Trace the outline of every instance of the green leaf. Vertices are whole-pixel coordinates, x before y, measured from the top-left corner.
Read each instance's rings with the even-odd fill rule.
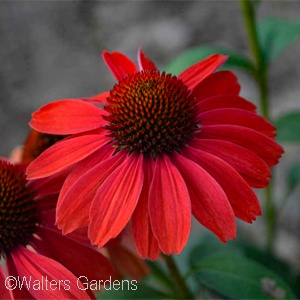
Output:
[[[292,166],[288,172],[288,180],[289,188],[292,189],[297,186],[300,182],[300,161],[298,161]]]
[[[242,255],[243,253],[239,248],[234,245],[236,241],[229,241],[225,244],[221,243],[216,237],[209,234],[205,236],[201,239],[200,243],[195,246],[192,250],[190,254],[189,261],[189,265],[193,267],[194,266],[201,260],[211,255],[214,255],[218,253],[231,253],[237,255]]]
[[[300,36],[300,20],[281,19],[273,17],[271,18],[265,19],[258,23],[258,34],[264,55],[268,62],[277,57],[278,55]]]
[[[262,248],[258,248],[248,241],[244,240],[236,240],[236,245],[241,248],[243,252],[245,257],[255,261],[264,266],[268,269],[271,270],[277,274],[282,278],[284,278],[285,282],[291,287],[296,294],[298,293],[297,299],[299,299],[299,291],[300,289],[299,282],[295,276],[296,275],[293,269],[284,261],[274,255],[268,251]],[[299,166],[300,168],[300,161]],[[300,280],[300,273],[299,278]]]
[[[132,287],[130,288],[125,288],[116,290],[112,288],[109,290],[107,285],[107,288],[101,287],[103,291],[98,294],[97,295],[97,299],[165,299],[166,297],[167,296],[163,293],[157,290],[142,283],[136,284],[135,280],[135,284],[130,286]],[[122,282],[121,280],[118,281]]]
[[[299,143],[300,141],[300,113],[299,111],[297,112],[292,112],[280,117],[279,119],[274,122],[276,127],[277,127],[277,140],[280,142],[295,142]]]
[[[236,299],[295,299],[295,295],[284,281],[276,274],[259,264],[247,258],[237,255],[226,253],[217,253],[217,254],[207,256],[198,262],[195,267],[195,276],[199,282],[223,296]]]
[[[253,66],[250,60],[242,55],[232,50],[225,49],[220,47],[210,46],[201,46],[192,48],[183,53],[165,68],[165,72],[177,75],[191,65],[196,63],[212,54],[218,53],[219,54],[230,55],[229,59],[225,63],[222,68],[227,68],[236,67],[244,69],[251,72],[253,71]]]
[[[237,241],[236,239],[236,246],[240,248],[243,252],[245,257],[255,261],[278,274],[282,277],[286,278],[291,276],[289,267],[286,263],[282,261],[264,248],[258,248],[254,245],[248,241],[242,239],[238,239]]]

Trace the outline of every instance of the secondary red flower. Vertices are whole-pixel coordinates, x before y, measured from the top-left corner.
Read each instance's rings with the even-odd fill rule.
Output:
[[[57,223],[64,233],[68,233],[79,227],[89,225],[89,236],[93,244],[101,246],[119,233],[131,219],[136,244],[141,256],[155,259],[162,250],[165,254],[180,253],[187,241],[190,231],[192,214],[202,224],[218,236],[221,241],[235,238],[236,232],[235,216],[247,222],[252,222],[261,212],[258,199],[250,187],[266,187],[271,176],[270,167],[276,164],[284,149],[274,141],[275,127],[256,114],[254,105],[239,96],[240,87],[235,75],[229,71],[214,72],[226,60],[226,56],[215,54],[190,67],[177,76],[159,72],[153,62],[148,59],[140,49],[138,55],[139,68],[122,53],[104,51],[103,58],[118,82],[110,91],[91,98],[59,100],[46,105],[33,114],[31,126],[38,131],[53,134],[70,135],[41,154],[27,169],[29,178],[40,178],[54,174],[68,167],[72,169],[62,188],[57,207]]]
[[[107,256],[115,269],[116,276],[118,279],[127,277],[139,280],[148,273],[148,267],[138,254],[132,242],[133,240],[131,228],[127,227],[121,233],[102,248],[99,251]],[[10,160],[24,168],[44,151],[57,142],[66,136],[46,134],[38,132],[33,129],[31,129],[27,136],[23,146],[16,147],[12,152],[10,156]],[[48,179],[35,180],[35,186],[39,186],[39,197],[51,194],[54,196],[51,204],[54,210],[59,192],[69,170],[65,170],[56,174],[56,176],[52,176]],[[86,227],[81,229],[81,233],[80,239],[89,245],[90,241],[87,237]],[[49,203],[45,203],[47,204],[49,209]],[[54,219],[52,223],[54,224]]]
[[[89,241],[86,236],[84,230],[77,230],[67,236],[63,236],[54,224],[55,218],[55,207],[57,194],[50,193],[46,194],[42,187],[48,182],[43,180],[28,182],[25,177],[25,172],[20,166],[12,164],[1,158],[0,163],[0,250],[1,258],[5,259],[6,263],[7,277],[0,267],[1,283],[0,287],[6,298],[19,299],[66,298],[86,299],[95,298],[87,288],[87,282],[79,281],[84,279],[93,280],[105,280],[114,275],[114,270],[107,258],[90,246]]]

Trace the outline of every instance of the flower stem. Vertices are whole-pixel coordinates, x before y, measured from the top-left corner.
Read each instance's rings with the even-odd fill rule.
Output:
[[[247,30],[249,42],[252,54],[254,59],[255,65],[255,72],[254,76],[259,86],[260,96],[260,101],[262,113],[265,118],[269,119],[268,102],[268,95],[267,72],[267,64],[264,53],[261,48],[257,32],[255,13],[255,10],[251,0],[242,0],[240,1],[242,9]]]
[[[268,91],[267,73],[267,69],[268,65],[264,54],[261,48],[257,32],[256,22],[255,15],[255,9],[253,4],[251,0],[240,0],[241,5],[246,26],[248,34],[249,43],[254,60],[255,64],[255,72],[254,76],[256,80],[259,87],[260,99],[260,103],[262,114],[266,119],[269,119]],[[272,201],[272,180],[269,185],[265,190],[266,206],[266,217],[267,245],[267,249],[271,252],[273,248],[274,242],[276,222],[276,209],[274,204]]]
[[[163,255],[163,257],[168,268],[170,275],[173,277],[174,283],[179,289],[180,291],[180,298],[183,299],[194,299],[194,297],[190,290],[189,289],[184,278],[180,272],[172,255]]]

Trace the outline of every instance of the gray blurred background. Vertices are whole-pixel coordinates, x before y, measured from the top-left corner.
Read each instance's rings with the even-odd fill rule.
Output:
[[[0,67],[0,156],[7,156],[13,147],[22,144],[27,133],[31,113],[43,104],[58,99],[93,95],[111,89],[114,79],[102,61],[101,54],[103,49],[121,51],[136,62],[137,46],[142,45],[144,51],[161,69],[191,46],[210,44],[238,50],[249,56],[248,46],[244,24],[238,1],[112,1],[0,1]],[[299,65],[300,43],[299,39],[277,59],[270,71],[270,84],[271,116],[275,117],[294,109],[300,110],[300,69]],[[295,192],[282,212],[281,218],[282,222],[278,240],[278,250],[281,256],[300,267],[300,249],[299,245],[300,219],[299,193]],[[295,19],[300,19],[300,1],[266,1],[261,4],[258,13],[258,19],[273,16]],[[274,174],[277,188],[276,197],[279,202],[285,197],[285,172],[297,159],[300,147],[293,145],[284,145],[286,152]],[[237,70],[242,87],[242,95],[257,104],[257,91],[256,86],[249,76]],[[254,238],[262,238],[257,232],[261,223],[256,222],[254,226],[245,227]]]

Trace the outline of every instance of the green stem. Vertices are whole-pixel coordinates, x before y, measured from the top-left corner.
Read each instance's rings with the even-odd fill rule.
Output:
[[[249,43],[254,60],[255,64],[255,78],[257,82],[259,87],[260,97],[260,102],[263,116],[269,120],[268,103],[268,95],[267,72],[267,64],[262,50],[259,42],[256,25],[255,10],[251,0],[241,0],[241,5],[248,34]]]
[[[266,206],[266,210],[267,230],[267,250],[270,252],[274,251],[273,250],[275,237],[276,229],[276,209],[272,201],[271,186],[272,181],[271,180],[269,185],[265,190]]]
[[[246,27],[248,33],[248,37],[251,50],[252,53],[256,64],[256,68],[257,68],[262,65],[263,56],[261,51],[256,28],[255,13],[254,7],[253,6],[251,2],[251,0],[242,0],[240,1],[241,5],[243,14]]]
[[[194,299],[194,297],[190,290],[189,289],[184,278],[180,272],[172,255],[163,255],[163,257],[168,268],[169,272],[172,277],[174,281],[174,284],[179,288],[180,294],[180,298],[183,299]]]
[[[260,103],[262,114],[266,119],[269,119],[268,91],[267,70],[267,63],[259,42],[257,31],[255,14],[255,10],[253,4],[251,0],[240,0],[241,5],[246,26],[248,34],[249,43],[254,60],[255,64],[255,78],[257,82],[259,87],[260,99]],[[266,219],[267,231],[267,250],[272,251],[274,243],[275,232],[276,224],[276,209],[272,200],[272,186],[270,181],[269,187],[265,189],[266,207]]]

